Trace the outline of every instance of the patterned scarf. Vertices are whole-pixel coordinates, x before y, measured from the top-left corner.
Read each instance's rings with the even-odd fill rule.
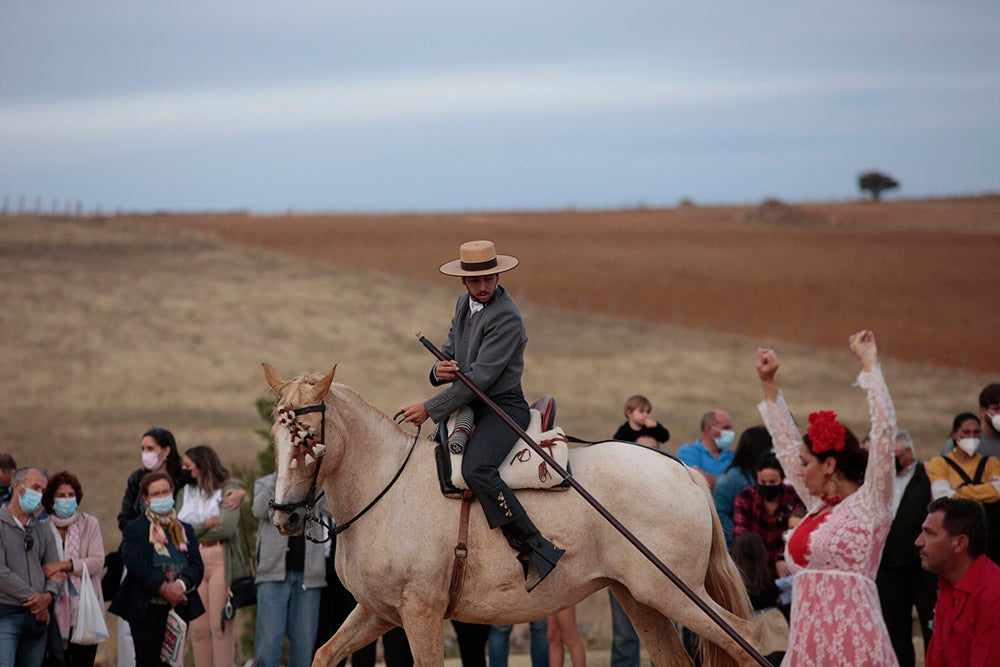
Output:
[[[181,523],[177,518],[176,511],[172,508],[169,513],[162,515],[157,514],[150,509],[146,509],[145,515],[150,521],[150,529],[149,540],[157,554],[165,557],[169,555],[168,543],[172,542],[180,551],[185,553],[189,550],[185,532]]]
[[[56,606],[56,619],[62,639],[68,639],[70,630],[79,605],[79,593],[82,577],[70,574],[67,578],[57,599]],[[78,512],[64,521],[54,515],[50,518],[57,527],[66,527],[65,538],[55,526],[53,529],[57,537],[56,542],[60,560],[73,560],[80,559],[81,555],[82,516]]]

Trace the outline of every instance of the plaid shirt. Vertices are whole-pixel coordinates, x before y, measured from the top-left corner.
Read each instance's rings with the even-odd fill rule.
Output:
[[[776,561],[784,559],[784,534],[789,528],[789,517],[794,516],[803,516],[806,508],[790,485],[783,484],[783,493],[778,499],[778,507],[774,515],[768,515],[763,498],[755,484],[745,488],[737,494],[734,503],[734,541],[746,532],[753,532],[761,536],[769,555],[769,564],[772,574],[776,576]]]

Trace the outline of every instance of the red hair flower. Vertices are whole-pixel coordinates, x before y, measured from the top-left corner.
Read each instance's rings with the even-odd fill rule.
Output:
[[[808,416],[810,424],[807,434],[811,443],[812,453],[817,454],[832,450],[839,452],[843,450],[846,444],[845,436],[847,431],[844,426],[837,421],[837,414],[832,411],[826,410],[812,413]]]

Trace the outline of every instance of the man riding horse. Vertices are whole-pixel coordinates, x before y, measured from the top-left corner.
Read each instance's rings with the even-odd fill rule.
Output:
[[[531,591],[553,568],[564,552],[541,535],[512,491],[501,478],[498,469],[518,438],[517,434],[456,378],[457,371],[462,372],[523,429],[529,424],[529,409],[521,388],[524,352],[527,338],[519,309],[499,282],[499,274],[514,268],[520,263],[516,257],[496,254],[494,242],[481,240],[460,245],[460,258],[444,263],[439,269],[443,274],[460,277],[467,291],[459,297],[448,335],[441,349],[451,360],[437,362],[430,372],[430,381],[433,386],[449,385],[431,398],[403,409],[404,420],[419,426],[430,417],[438,424],[446,422],[450,414],[466,405],[473,411],[476,423],[462,458],[462,475],[480,502],[490,527],[501,529],[511,546],[516,550],[524,572],[526,590]]]

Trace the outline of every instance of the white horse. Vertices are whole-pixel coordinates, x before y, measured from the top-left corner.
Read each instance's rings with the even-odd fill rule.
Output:
[[[313,666],[332,666],[397,625],[404,627],[417,667],[443,664],[442,624],[448,604],[454,552],[458,536],[461,501],[443,496],[438,485],[432,441],[421,439],[392,486],[415,438],[347,386],[332,383],[335,367],[324,376],[310,375],[283,382],[273,367],[263,363],[266,380],[279,396],[273,433],[276,449],[276,490],[273,523],[285,534],[302,534],[311,484],[323,487],[335,522],[343,526],[389,486],[385,495],[338,536],[335,563],[337,574],[359,603],[336,634],[316,653]],[[528,622],[576,604],[594,592],[610,585],[657,667],[690,664],[671,618],[701,635],[705,664],[753,664],[757,662],[673,584],[576,492],[519,491],[518,496],[540,531],[566,552],[556,568],[532,593],[525,592],[521,565],[500,530],[490,530],[477,502],[473,504],[468,529],[468,555],[464,587],[450,617],[470,623],[507,624]],[[644,447],[605,443],[571,450],[570,469],[580,483],[741,636],[757,646],[757,632],[741,576],[729,556],[707,484],[702,476],[670,457]]]

